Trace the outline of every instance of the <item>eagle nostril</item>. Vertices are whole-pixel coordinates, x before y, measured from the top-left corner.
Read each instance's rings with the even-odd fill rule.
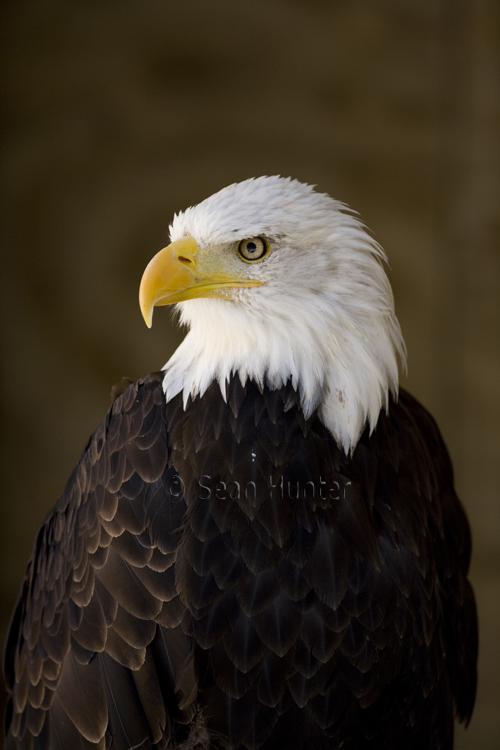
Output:
[[[190,258],[183,256],[178,256],[178,261],[182,263],[188,264],[192,264],[193,262],[194,261]]]

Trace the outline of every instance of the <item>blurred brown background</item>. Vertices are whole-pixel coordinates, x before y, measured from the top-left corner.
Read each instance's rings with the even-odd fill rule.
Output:
[[[468,731],[458,730],[457,748],[491,750],[500,747],[500,564],[499,337],[500,324],[499,175],[499,119],[500,5],[497,0],[245,0],[123,1],[4,0],[1,45],[3,93],[3,164],[2,321],[4,333],[2,525],[2,640],[37,528],[58,495],[88,437],[108,409],[110,386],[124,375],[136,378],[163,365],[183,335],[172,326],[167,311],[156,313],[153,331],[147,330],[138,311],[137,292],[142,271],[152,255],[168,242],[167,228],[173,212],[197,202],[231,182],[262,174],[292,175],[355,207],[389,254],[396,304],[409,352],[409,377],[402,382],[434,412],[455,463],[457,484],[474,530],[473,578],[479,606],[481,630],[480,679],[476,711]]]

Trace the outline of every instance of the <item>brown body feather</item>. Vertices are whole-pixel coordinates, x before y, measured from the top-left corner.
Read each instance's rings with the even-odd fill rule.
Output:
[[[97,748],[282,748],[364,750],[451,749],[454,715],[467,721],[475,700],[477,636],[474,598],[466,577],[471,549],[468,523],[454,491],[451,464],[433,419],[404,391],[370,437],[365,431],[352,457],[347,457],[315,416],[303,419],[298,396],[291,386],[262,393],[252,382],[243,387],[237,376],[229,383],[226,404],[216,384],[184,409],[179,395],[166,405],[159,372],[132,384],[114,403],[106,419],[91,438],[58,503],[41,527],[13,618],[5,654],[5,670],[10,696],[6,720],[8,748],[38,749]]]

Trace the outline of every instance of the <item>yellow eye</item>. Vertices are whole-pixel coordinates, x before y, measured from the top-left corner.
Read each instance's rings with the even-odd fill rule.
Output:
[[[238,245],[238,253],[243,260],[247,262],[252,262],[260,260],[267,254],[270,248],[266,240],[260,237],[253,237],[253,238],[242,240]]]

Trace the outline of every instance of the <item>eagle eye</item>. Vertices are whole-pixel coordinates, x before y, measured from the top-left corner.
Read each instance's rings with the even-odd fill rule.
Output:
[[[260,237],[254,237],[249,239],[245,239],[239,242],[237,250],[240,256],[245,262],[254,262],[260,260],[268,254],[270,248],[266,240]]]

